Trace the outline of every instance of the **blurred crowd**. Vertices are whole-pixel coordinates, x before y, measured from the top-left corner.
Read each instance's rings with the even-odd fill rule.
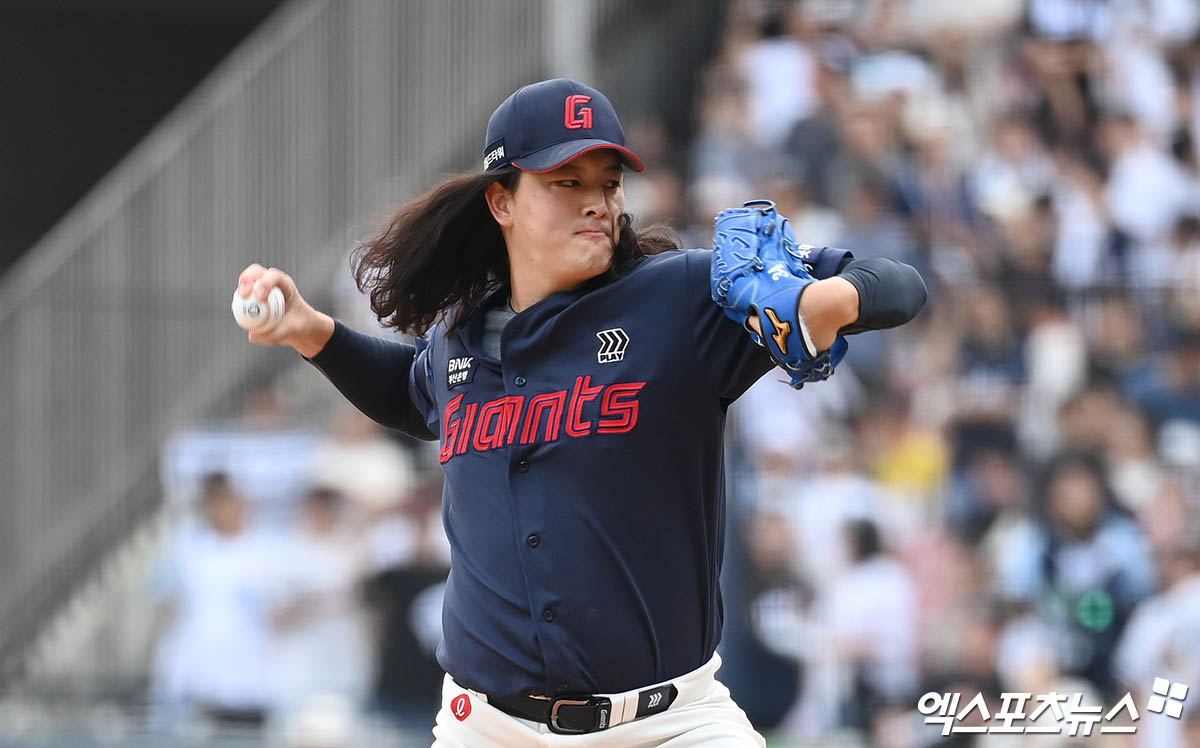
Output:
[[[343,402],[325,431],[299,427],[275,388],[254,392],[238,422],[176,434],[164,449],[163,474],[175,519],[146,583],[157,607],[156,642],[151,658],[150,693],[153,722],[168,732],[241,729],[276,737],[278,745],[330,748],[361,744],[367,714],[428,733],[437,707],[441,674],[434,656],[440,637],[441,594],[449,563],[449,547],[441,527],[440,484],[436,460],[416,441],[398,439]]]
[[[1156,677],[1200,687],[1200,139],[1200,5],[1191,0],[805,0],[731,2],[716,56],[700,77],[697,134],[687,151],[674,153],[651,119],[637,125],[647,176],[630,184],[631,212],[645,220],[674,219],[689,247],[708,244],[712,214],[756,196],[774,199],[803,243],[850,248],[858,257],[889,256],[916,265],[930,286],[930,304],[904,329],[852,337],[849,356],[834,379],[795,394],[769,374],[736,405],[731,514],[738,532],[726,647],[738,647],[726,666],[734,695],[760,726],[779,737],[815,741],[850,734],[883,746],[986,744],[991,735],[942,737],[916,709],[925,692],[983,693],[994,713],[1004,692],[1082,693],[1084,702],[1110,707],[1129,691],[1142,712],[1137,736],[1077,738],[1104,745],[1200,746],[1200,702],[1185,704],[1183,719],[1147,718],[1144,708]]]
[[[711,64],[699,73],[695,136],[668,133],[651,112],[630,118],[630,141],[648,168],[627,178],[628,207],[641,224],[669,221],[689,246],[708,246],[713,214],[751,198],[772,198],[803,243],[849,248],[858,257],[889,256],[917,266],[931,289],[927,310],[901,330],[855,336],[837,377],[796,394],[769,374],[732,408],[725,679],[755,723],[783,744],[844,738],[881,746],[990,745],[991,735],[939,736],[916,709],[925,692],[983,694],[994,713],[1004,692],[1076,693],[1106,709],[1131,692],[1142,713],[1136,736],[1081,738],[1097,745],[1200,746],[1200,698],[1185,703],[1182,719],[1144,718],[1154,678],[1200,686],[1200,49],[1200,5],[1192,0],[733,0]],[[168,543],[151,583],[162,614],[152,687],[166,720],[188,711],[226,722],[263,723],[278,715],[353,713],[372,707],[400,719],[431,720],[436,706],[438,619],[448,551],[440,526],[438,471],[434,455],[388,434],[347,408],[324,434],[285,450],[306,479],[285,489],[243,463],[191,474],[197,510]],[[340,315],[358,329],[373,329],[360,308]],[[1073,739],[1043,737],[1037,745],[1070,744]]]

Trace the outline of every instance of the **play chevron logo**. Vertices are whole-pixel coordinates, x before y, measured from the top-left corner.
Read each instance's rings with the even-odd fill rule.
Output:
[[[622,361],[630,339],[622,328],[613,328],[596,333],[602,344],[597,354],[599,363],[609,363]]]

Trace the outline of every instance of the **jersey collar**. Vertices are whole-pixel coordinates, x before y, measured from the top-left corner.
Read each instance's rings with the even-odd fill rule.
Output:
[[[533,318],[535,327],[543,324],[567,306],[588,293],[613,282],[621,276],[610,266],[608,270],[573,289],[552,294],[518,313],[512,320]],[[457,332],[460,341],[470,354],[487,361],[494,361],[483,349],[484,322],[488,311],[505,303],[511,296],[511,288],[506,282],[490,290],[471,312],[466,321]]]

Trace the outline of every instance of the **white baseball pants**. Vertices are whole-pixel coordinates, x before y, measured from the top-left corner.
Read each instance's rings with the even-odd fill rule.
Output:
[[[720,656],[715,656],[699,669],[671,681],[678,689],[678,696],[667,711],[637,720],[621,723],[602,731],[580,735],[554,734],[547,725],[511,716],[487,704],[485,695],[460,686],[448,674],[444,679],[442,702],[433,731],[435,748],[689,748],[696,746],[715,748],[765,748],[765,740],[755,730],[740,707],[732,700],[728,689],[714,677],[721,664]],[[628,695],[613,695],[614,714]],[[636,691],[631,693],[636,704]]]

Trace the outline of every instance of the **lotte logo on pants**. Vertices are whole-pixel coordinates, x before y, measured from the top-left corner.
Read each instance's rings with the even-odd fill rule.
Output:
[[[450,705],[452,714],[460,721],[464,720],[471,714],[471,706],[469,698],[466,694],[461,694],[452,700]]]

